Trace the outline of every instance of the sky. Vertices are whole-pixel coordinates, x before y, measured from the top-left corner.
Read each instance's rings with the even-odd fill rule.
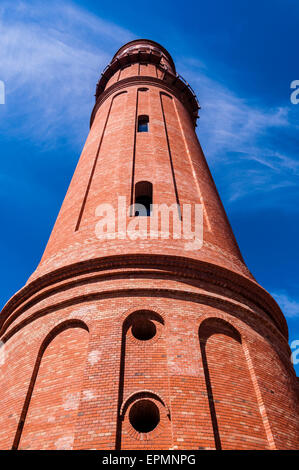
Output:
[[[150,38],[162,44],[172,55],[178,72],[192,85],[202,107],[197,132],[225,208],[245,261],[258,282],[274,296],[286,316],[290,334],[290,344],[299,339],[298,245],[299,233],[299,118],[299,106],[291,103],[291,81],[299,80],[298,45],[299,4],[297,0],[225,0],[180,2],[176,0],[127,1],[10,1],[2,0],[0,6],[0,78],[5,84],[5,104],[0,104],[0,140],[1,144],[0,195],[2,227],[0,232],[1,266],[1,307],[23,285],[38,265],[88,133],[90,114],[94,104],[95,86],[102,71],[120,46],[136,38]],[[299,376],[299,363],[295,368]]]

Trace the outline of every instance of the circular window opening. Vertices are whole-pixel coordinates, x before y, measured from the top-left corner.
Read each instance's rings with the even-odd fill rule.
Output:
[[[148,340],[154,337],[156,333],[156,327],[154,323],[150,320],[147,318],[137,318],[134,322],[132,326],[132,333],[135,338],[139,340],[144,341]]]
[[[154,430],[159,423],[160,419],[160,414],[159,409],[153,401],[145,399],[142,399],[133,404],[130,410],[129,415],[129,420],[131,424],[135,430],[141,433],[146,433]]]

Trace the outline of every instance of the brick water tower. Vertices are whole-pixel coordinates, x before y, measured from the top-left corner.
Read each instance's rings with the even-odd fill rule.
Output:
[[[297,381],[291,361],[286,321],[276,302],[255,280],[244,263],[196,135],[195,128],[199,106],[192,89],[177,73],[171,56],[162,46],[151,40],[135,40],[120,48],[102,74],[96,89],[96,103],[91,116],[91,128],[80,159],[40,264],[25,286],[5,305],[1,315],[2,360],[1,364],[0,449],[299,449],[298,434]],[[188,208],[202,208],[203,235],[199,230],[198,245],[179,236]],[[159,214],[156,231],[150,225],[159,212],[155,205],[170,208],[170,229],[166,229]],[[196,232],[196,221],[191,220],[191,229]]]

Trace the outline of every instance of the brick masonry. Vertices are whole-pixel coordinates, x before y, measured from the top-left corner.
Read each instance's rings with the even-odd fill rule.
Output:
[[[3,308],[0,323],[0,338],[4,343],[5,359],[0,370],[1,388],[0,449],[298,449],[298,384],[290,358],[286,321],[276,302],[255,280],[244,263],[221,202],[194,129],[197,111],[197,101],[190,88],[177,76],[172,59],[163,47],[151,41],[137,40],[122,47],[114,57],[97,86],[97,98],[91,121],[91,129],[41,262],[26,284]],[[203,204],[204,246],[198,251],[187,251],[184,239],[99,240],[94,234],[98,218],[96,209],[100,203],[109,203],[116,207],[119,194],[134,202],[135,183],[146,180],[153,184],[153,203]],[[138,115],[149,115],[149,133],[136,133]],[[140,431],[140,426],[148,422],[154,429]],[[128,214],[127,223],[139,219]]]

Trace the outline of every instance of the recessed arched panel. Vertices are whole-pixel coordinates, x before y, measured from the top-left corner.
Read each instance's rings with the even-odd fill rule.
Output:
[[[20,421],[15,441],[14,448],[25,449],[56,450],[72,449],[76,421],[79,403],[89,335],[83,323],[66,322],[48,335],[43,344],[38,355]]]
[[[163,96],[170,98],[172,101],[172,96],[165,92],[160,92],[160,95]]]
[[[118,155],[119,149],[115,144],[111,150],[110,141],[119,142],[119,134],[124,122],[124,115],[123,111],[125,107],[126,99],[128,94],[126,90],[122,90],[114,95],[111,100],[106,116],[103,122],[103,126],[99,141],[85,191],[75,229],[75,231],[78,231],[81,225],[84,213],[94,216],[94,199],[89,200],[89,195],[99,190],[107,181],[107,177],[109,177],[111,173],[108,169],[114,154],[118,161],[119,153]],[[103,175],[103,171],[109,172]]]
[[[120,368],[118,410],[118,420],[116,440],[116,450],[134,448],[139,449],[154,448],[169,449],[172,444],[171,425],[170,420],[167,416],[168,411],[164,403],[168,400],[168,374],[166,356],[166,343],[164,321],[160,314],[148,309],[137,309],[128,315],[123,324]],[[161,396],[166,398],[162,401]],[[157,442],[158,436],[161,440]]]
[[[218,318],[211,318],[203,321],[199,330],[199,336],[202,360],[206,385],[206,390],[208,399],[216,449],[267,449],[268,444],[262,419],[250,374],[243,349],[241,336],[237,330],[227,322]]]

